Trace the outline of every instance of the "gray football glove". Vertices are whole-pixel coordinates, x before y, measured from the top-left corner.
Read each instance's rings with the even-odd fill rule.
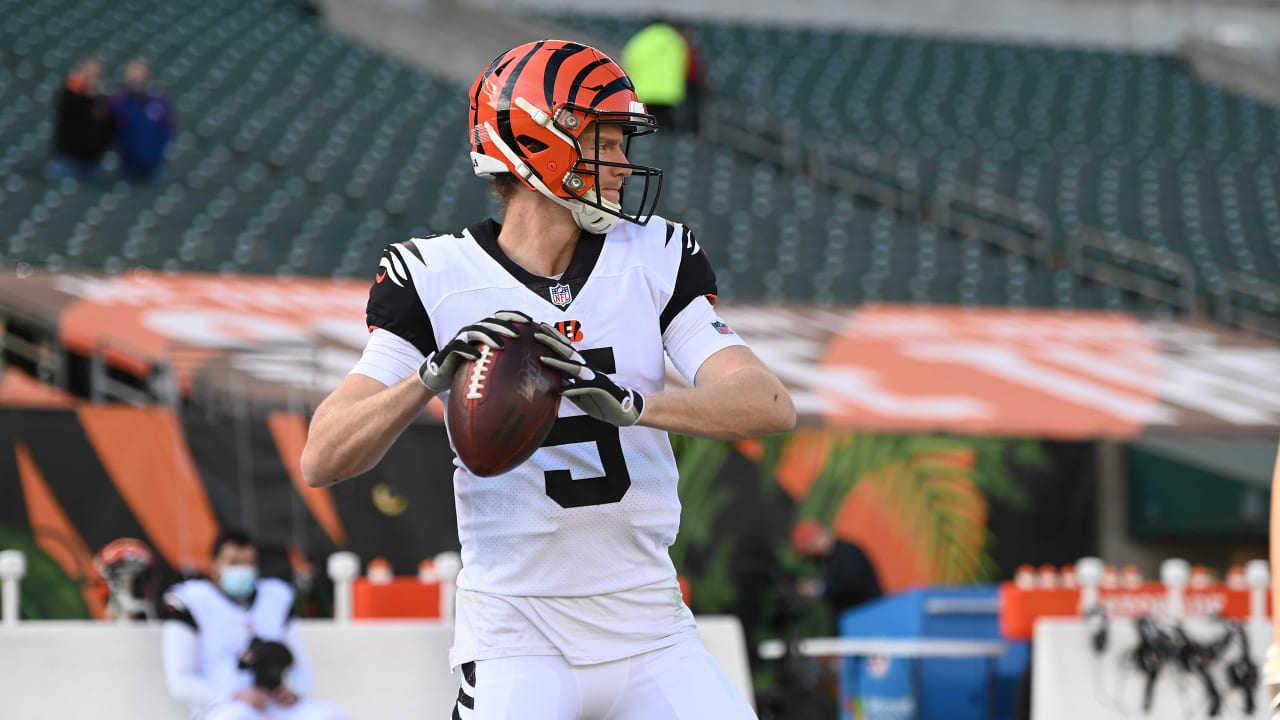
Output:
[[[499,311],[492,316],[460,330],[451,341],[439,350],[428,355],[418,369],[418,377],[422,385],[437,395],[449,389],[458,367],[463,360],[477,360],[481,355],[473,344],[478,342],[495,349],[501,349],[504,344],[503,338],[515,338],[519,334],[512,323],[533,323],[532,318],[518,311]]]
[[[554,355],[540,357],[543,363],[559,371],[563,377],[562,396],[567,397],[589,416],[616,426],[622,427],[636,424],[644,412],[644,398],[638,391],[617,385],[605,374],[590,367],[563,334],[544,323],[535,328],[534,338],[552,351]]]

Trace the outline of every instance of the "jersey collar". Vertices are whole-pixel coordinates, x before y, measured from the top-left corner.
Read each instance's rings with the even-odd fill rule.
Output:
[[[597,263],[603,248],[605,239],[604,235],[583,232],[575,248],[568,267],[559,279],[543,277],[529,272],[509,258],[503,251],[497,241],[502,225],[491,218],[467,229],[469,234],[487,254],[514,278],[521,282],[528,289],[546,302],[563,311],[569,307],[579,294]]]

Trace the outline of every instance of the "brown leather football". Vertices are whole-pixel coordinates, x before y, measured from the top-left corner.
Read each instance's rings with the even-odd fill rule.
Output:
[[[487,477],[508,472],[527,460],[546,439],[555,421],[560,400],[561,378],[559,373],[540,362],[539,357],[551,352],[534,338],[534,324],[514,323],[520,335],[515,338],[504,338],[504,348],[496,350],[478,343],[481,357],[474,361],[463,361],[454,377],[447,407],[448,428],[458,457],[474,475]]]

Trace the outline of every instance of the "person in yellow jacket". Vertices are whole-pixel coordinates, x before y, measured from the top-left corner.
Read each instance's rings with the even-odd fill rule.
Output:
[[[678,130],[676,109],[684,102],[687,88],[687,71],[689,59],[689,50],[686,40],[676,28],[664,21],[659,20],[651,23],[634,35],[623,48],[621,65],[633,81],[637,97],[657,120],[660,130]]]

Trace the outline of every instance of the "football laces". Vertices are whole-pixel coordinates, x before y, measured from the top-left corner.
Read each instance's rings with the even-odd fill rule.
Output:
[[[480,348],[480,356],[475,360],[469,376],[469,381],[465,398],[471,400],[482,398],[489,367],[494,356],[494,351],[490,346],[482,344]]]

